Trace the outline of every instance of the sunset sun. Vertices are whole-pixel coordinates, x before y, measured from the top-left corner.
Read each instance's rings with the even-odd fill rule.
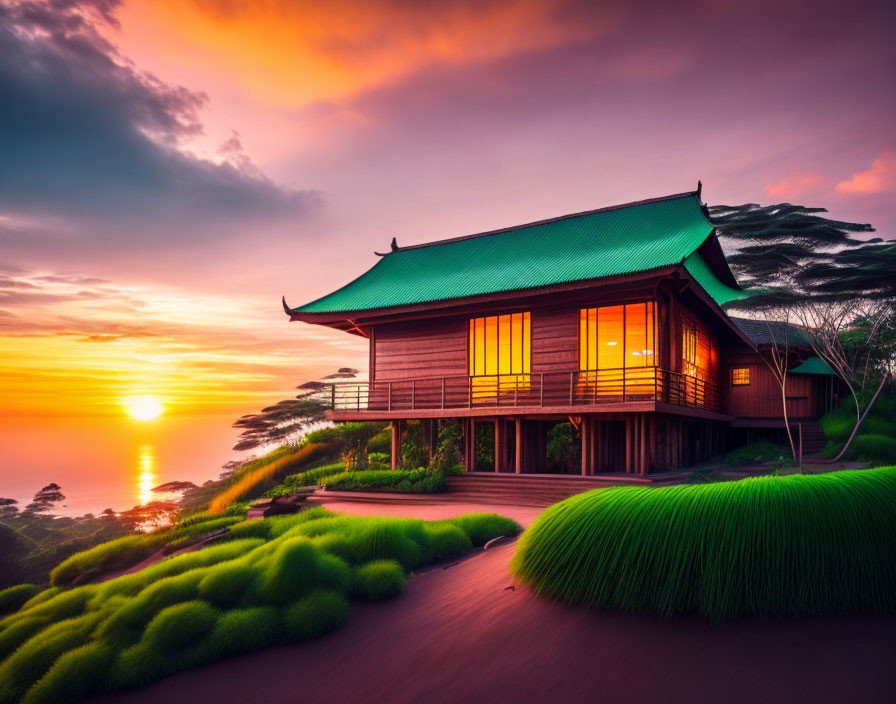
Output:
[[[143,396],[126,399],[124,403],[127,413],[134,419],[140,421],[148,421],[153,420],[163,413],[164,407],[157,398],[148,396]]]

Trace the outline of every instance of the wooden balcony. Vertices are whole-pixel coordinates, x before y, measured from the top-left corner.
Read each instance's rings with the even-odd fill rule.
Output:
[[[420,417],[442,417],[478,415],[599,412],[691,409],[697,412],[687,414],[723,418],[720,392],[715,384],[697,377],[658,368],[648,367],[591,371],[577,371],[495,376],[463,376],[433,377],[395,381],[345,382],[331,384],[330,409],[335,420],[408,417],[411,412]]]

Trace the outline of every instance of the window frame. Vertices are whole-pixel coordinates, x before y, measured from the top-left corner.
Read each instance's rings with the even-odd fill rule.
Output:
[[[617,303],[610,303],[580,307],[578,313],[577,327],[578,333],[577,356],[577,367],[579,372],[591,372],[611,370],[649,369],[658,367],[657,334],[657,311],[656,300],[646,299]],[[600,355],[598,349],[600,308],[622,307],[622,367],[602,368],[600,365]],[[645,337],[651,344],[650,364],[627,365],[628,328],[628,306],[644,305]],[[591,311],[595,311],[594,320],[594,350],[591,346]],[[593,356],[595,365],[592,369],[590,363]],[[649,318],[650,325],[646,325]]]
[[[532,358],[532,313],[528,310],[473,316],[468,319],[466,336],[467,342],[467,366],[468,376],[473,378],[490,377],[523,377],[531,374]],[[511,371],[505,373],[501,373],[501,318],[509,318],[510,328],[507,344],[507,357]],[[488,343],[489,319],[494,319],[495,341],[495,354],[494,363],[496,370],[493,374],[488,372],[491,367],[487,354],[493,351]],[[477,348],[475,338],[479,327],[482,332],[483,343],[481,351]],[[482,373],[475,373],[481,354]],[[514,350],[514,342],[519,342],[518,355]],[[514,365],[518,360],[520,371],[513,371]],[[519,321],[515,325],[514,320],[519,315]]]
[[[731,367],[729,376],[731,387],[744,387],[752,385],[752,366],[739,366],[737,367]],[[746,381],[735,381],[736,372],[746,372]]]

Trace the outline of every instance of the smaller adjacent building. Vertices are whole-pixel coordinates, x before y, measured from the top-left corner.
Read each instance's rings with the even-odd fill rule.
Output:
[[[555,424],[569,422],[581,446],[575,471],[584,475],[618,472],[644,474],[690,466],[720,452],[738,433],[771,432],[783,426],[781,389],[761,355],[771,345],[788,344],[794,367],[786,391],[789,417],[809,423],[830,406],[835,388],[830,374],[813,361],[805,334],[796,327],[728,317],[721,306],[745,295],[728,266],[698,191],[572,214],[508,228],[410,246],[393,245],[369,271],[335,291],[297,308],[285,307],[290,319],[335,328],[369,340],[369,380],[331,385],[331,416],[334,421],[392,421],[394,459],[403,421],[424,420],[432,432],[440,420],[457,419],[464,425],[466,469],[521,473],[545,472],[547,434]],[[494,443],[491,467],[476,466],[477,426],[489,426],[488,443]]]

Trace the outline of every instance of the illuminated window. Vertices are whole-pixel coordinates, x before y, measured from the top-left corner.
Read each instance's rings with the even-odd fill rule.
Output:
[[[646,367],[653,367],[655,363],[654,324],[654,303],[648,302],[586,309],[580,309],[580,369],[586,371]]]
[[[471,376],[518,375],[529,374],[531,367],[531,321],[529,312],[510,314],[471,319],[469,326],[469,372]]]
[[[731,368],[731,382],[732,386],[743,386],[750,385],[751,381],[750,367],[745,367],[741,368]]]

